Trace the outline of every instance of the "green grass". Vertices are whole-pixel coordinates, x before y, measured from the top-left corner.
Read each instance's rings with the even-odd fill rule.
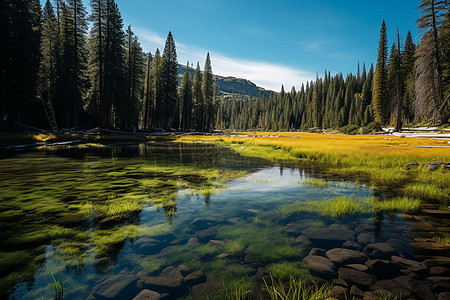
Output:
[[[284,262],[275,263],[271,265],[270,264],[269,270],[272,277],[277,280],[287,281],[291,278],[299,279],[303,279],[306,278],[308,273],[306,271],[300,262],[290,262],[282,261]]]
[[[410,197],[418,198],[426,200],[430,200],[446,204],[450,199],[450,188],[444,187],[440,187],[432,184],[418,183],[412,183],[414,184],[409,184],[404,187],[403,192],[406,195]],[[450,177],[448,174],[443,176],[444,177]]]
[[[269,296],[270,300],[302,300],[306,299],[311,300],[323,300],[329,298],[331,295],[331,285],[326,284],[321,286],[317,285],[311,286],[306,286],[303,281],[295,278],[296,277],[291,277],[286,285],[283,281],[277,281],[271,278],[271,282],[265,282],[265,289]]]
[[[328,185],[326,181],[322,179],[310,178],[312,179],[307,179],[303,181],[303,184],[319,188],[328,188]]]
[[[347,215],[357,214],[372,213],[376,211],[391,211],[410,212],[417,211],[420,207],[420,200],[407,197],[399,197],[382,201],[375,197],[369,197],[365,198],[340,196],[332,199],[317,201],[298,201],[290,204],[284,205],[277,209],[276,213],[277,213],[283,216],[289,216],[303,212],[310,213],[315,213],[329,217],[339,217]]]

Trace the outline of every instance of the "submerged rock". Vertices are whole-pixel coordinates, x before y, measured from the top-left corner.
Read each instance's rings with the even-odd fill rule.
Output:
[[[336,248],[340,246],[346,241],[351,240],[355,240],[355,233],[349,229],[341,228],[308,228],[303,230],[302,229],[302,234],[308,238],[315,246],[320,248],[329,249]]]
[[[136,283],[138,279],[135,275],[124,275],[120,274],[108,278],[102,281],[93,288],[89,299],[110,299],[119,300],[132,299],[137,294],[138,290],[136,286]]]
[[[396,255],[397,253],[392,246],[386,243],[374,243],[366,246],[363,250],[364,253],[372,259],[389,259],[392,255]]]
[[[199,270],[188,275],[183,279],[183,283],[189,286],[191,286],[202,283],[206,281],[206,277],[203,271]]]
[[[159,300],[161,299],[161,295],[158,293],[154,291],[151,291],[147,289],[143,289],[133,300]]]
[[[377,278],[381,279],[385,279],[394,278],[400,275],[400,270],[399,266],[388,260],[375,259],[373,260],[366,261],[365,265],[370,269],[371,273],[375,275]]]
[[[336,270],[334,265],[328,258],[319,256],[314,256],[308,255],[304,260],[306,264],[306,266],[311,275],[316,276],[323,279],[330,280],[331,280],[336,277]]]
[[[145,277],[141,280],[140,285],[144,288],[156,291],[160,293],[179,294],[183,292],[184,288],[182,283],[184,278],[182,274],[178,270],[176,267],[170,266],[161,272],[160,276],[151,276]]]
[[[59,218],[53,221],[56,223],[56,224],[69,227],[76,226],[80,226],[82,223],[84,216],[83,214],[71,214]]]
[[[330,259],[330,261],[339,265],[358,264],[362,264],[369,259],[366,254],[362,253],[358,251],[342,248],[335,248],[326,252],[326,256]]]
[[[365,289],[371,286],[375,281],[375,277],[366,273],[350,268],[345,267],[341,267],[338,272],[339,274],[339,278],[344,280],[350,285],[355,285],[361,288]]]
[[[420,276],[426,276],[429,272],[428,268],[425,264],[412,260],[396,256],[392,256],[392,262],[397,265],[401,268],[403,269],[407,269],[419,275]]]

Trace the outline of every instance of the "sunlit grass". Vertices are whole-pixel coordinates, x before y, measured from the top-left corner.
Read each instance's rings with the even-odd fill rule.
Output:
[[[302,300],[306,299],[311,300],[321,300],[329,298],[331,296],[331,292],[332,286],[328,284],[308,286],[304,284],[304,281],[291,277],[286,285],[282,280],[278,281],[271,278],[271,282],[265,282],[265,288],[271,300]]]
[[[381,200],[375,197],[369,197],[365,198],[342,196],[321,201],[298,201],[291,204],[281,206],[276,212],[284,216],[289,216],[295,214],[304,212],[311,213],[316,213],[324,216],[333,217],[338,217],[346,215],[370,213],[377,211],[391,211],[410,212],[417,211],[420,207],[420,200],[406,197],[398,197],[393,199]]]
[[[312,179],[307,179],[303,181],[303,184],[319,188],[327,188],[328,186],[327,182],[325,180],[321,179],[311,178]]]
[[[217,137],[211,136],[198,136],[180,137],[181,141],[197,140],[225,145],[242,155],[254,157],[260,157],[272,161],[290,161],[318,163],[332,167],[332,171],[338,174],[364,177],[379,185],[397,185],[402,184],[412,179],[425,180],[432,177],[431,183],[435,185],[439,182],[449,188],[449,180],[441,179],[425,168],[419,168],[408,171],[404,167],[407,163],[414,162],[425,164],[434,161],[450,161],[450,155],[447,148],[422,148],[422,146],[442,146],[438,139],[403,138],[391,136],[368,136],[332,135],[309,133],[285,133],[252,133],[252,137],[224,136]],[[441,170],[436,172],[446,172]]]
[[[411,197],[422,198],[420,199],[439,201],[437,202],[445,203],[450,200],[450,188],[444,187],[440,187],[427,183],[415,183],[406,185],[403,191],[404,194]],[[450,177],[448,174],[445,176]]]
[[[445,247],[449,249],[450,249],[450,234],[448,233],[443,233],[445,234],[438,235],[433,237],[433,239],[436,243],[437,244]]]

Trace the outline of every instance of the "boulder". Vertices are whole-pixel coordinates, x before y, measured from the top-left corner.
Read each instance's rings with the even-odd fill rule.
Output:
[[[53,221],[56,223],[56,224],[68,227],[80,226],[83,220],[84,216],[83,214],[71,214],[59,218]]]
[[[431,290],[437,293],[447,292],[450,291],[450,277],[429,277],[425,280],[429,282],[429,285],[431,289]]]
[[[135,298],[134,296],[133,300],[159,300],[161,299],[161,295],[159,293],[152,291],[151,291],[147,289],[143,289]]]
[[[374,243],[366,246],[363,251],[368,256],[372,259],[389,259],[392,255],[396,255],[397,253],[392,246],[386,243]]]
[[[357,239],[358,243],[366,245],[371,244],[376,242],[375,234],[371,232],[365,232],[367,233],[363,233],[359,235],[358,235]]]
[[[195,237],[197,237],[199,241],[207,241],[214,238],[217,234],[217,228],[215,227],[209,227],[209,228],[204,230],[198,231],[195,235]]]
[[[183,279],[183,283],[189,286],[197,285],[206,281],[206,277],[203,271],[199,270],[188,275]]]
[[[217,294],[217,290],[221,288],[222,286],[220,281],[218,280],[211,279],[203,283],[196,285],[192,287],[192,291],[193,299],[204,299],[209,296],[207,295],[212,295]]]
[[[388,279],[386,280],[382,280],[375,283],[370,287],[370,291],[371,291],[375,294],[379,294],[393,298],[397,296],[397,295],[401,295],[404,298],[412,297],[412,294],[410,290],[397,282],[393,280]]]
[[[361,264],[368,260],[369,259],[366,254],[362,253],[358,251],[342,248],[335,248],[326,252],[326,256],[330,259],[330,261],[338,265],[357,264]]]
[[[331,295],[332,297],[339,300],[344,300],[348,299],[348,295],[349,291],[348,288],[346,288],[339,286],[335,286],[332,288]]]
[[[343,280],[338,278],[339,279],[333,279],[332,284],[335,286],[341,286],[347,288],[349,288],[348,283],[347,285],[346,281]]]
[[[426,276],[429,272],[428,268],[425,264],[412,260],[396,256],[392,256],[391,260],[392,260],[393,263],[397,265],[401,268],[410,270],[410,271],[414,272],[420,276]]]
[[[312,243],[306,236],[302,235],[299,235],[294,241],[295,244],[298,244],[303,246],[303,248],[310,248],[312,247]]]
[[[424,260],[422,263],[429,267],[438,266],[440,266],[450,268],[450,257],[435,257],[433,258]]]
[[[335,298],[339,300],[344,300],[348,299],[348,289],[344,287],[340,286],[334,286],[332,290],[331,291],[331,297]]]
[[[379,297],[378,297],[371,292],[365,292],[363,298],[363,300],[379,300]]]
[[[366,273],[350,268],[345,267],[341,267],[338,272],[339,276],[339,278],[344,280],[350,285],[355,285],[361,288],[367,288],[371,286],[375,281],[375,277]]]
[[[342,244],[342,248],[358,251],[362,250],[362,248],[357,242],[353,241],[347,241]]]
[[[302,234],[308,238],[315,246],[320,248],[329,249],[340,247],[345,241],[350,240],[355,240],[355,233],[349,229],[341,228],[309,228],[302,230]]]
[[[312,248],[309,253],[308,255],[317,256],[321,256],[326,257],[326,252],[328,252],[324,249],[316,248]]]
[[[182,264],[178,267],[178,271],[184,276],[185,276],[191,273],[191,268],[189,266]]]
[[[304,260],[306,264],[306,267],[309,271],[311,275],[316,276],[323,279],[330,280],[336,277],[335,267],[332,262],[328,259],[324,257],[318,256],[314,256],[308,255]]]
[[[401,274],[399,266],[388,260],[375,259],[373,260],[366,261],[365,265],[370,269],[371,273],[375,275],[377,278],[382,279],[386,279],[398,277]]]
[[[199,239],[196,237],[192,237],[188,240],[187,245],[190,246],[195,246],[199,245]]]
[[[183,284],[183,275],[175,267],[171,266],[161,272],[160,276],[154,276],[144,277],[141,282],[142,287],[161,293],[177,294],[181,293],[184,289]]]
[[[345,266],[351,268],[352,268],[359,271],[363,272],[367,272],[369,269],[366,265],[360,264],[349,264]]]
[[[449,269],[445,267],[438,266],[434,266],[429,269],[430,271],[430,275],[432,276],[436,276],[440,277],[445,276],[450,276],[450,269]]]
[[[138,279],[135,275],[130,275],[119,274],[110,277],[102,281],[93,288],[91,295],[96,299],[113,299],[117,300],[126,299],[132,299],[138,292],[136,285]]]
[[[357,298],[363,298],[364,296],[364,292],[356,286],[354,285],[353,285],[350,290],[350,295]]]

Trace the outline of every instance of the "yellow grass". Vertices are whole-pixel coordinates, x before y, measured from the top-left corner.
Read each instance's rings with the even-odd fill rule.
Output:
[[[260,157],[272,161],[314,162],[329,166],[334,173],[356,176],[369,179],[375,184],[384,185],[397,185],[409,182],[413,179],[419,181],[430,178],[430,184],[434,184],[440,188],[448,188],[448,182],[439,181],[438,178],[448,176],[448,172],[444,170],[433,172],[421,167],[409,171],[404,168],[405,164],[413,162],[426,163],[434,161],[450,161],[450,150],[441,146],[448,146],[447,139],[435,139],[403,138],[392,136],[353,135],[331,134],[323,134],[296,132],[285,132],[281,133],[238,133],[246,136],[242,137],[237,134],[228,136],[188,136],[180,137],[180,141],[192,141],[222,144],[245,156]],[[440,146],[440,148],[424,148],[424,146]]]

